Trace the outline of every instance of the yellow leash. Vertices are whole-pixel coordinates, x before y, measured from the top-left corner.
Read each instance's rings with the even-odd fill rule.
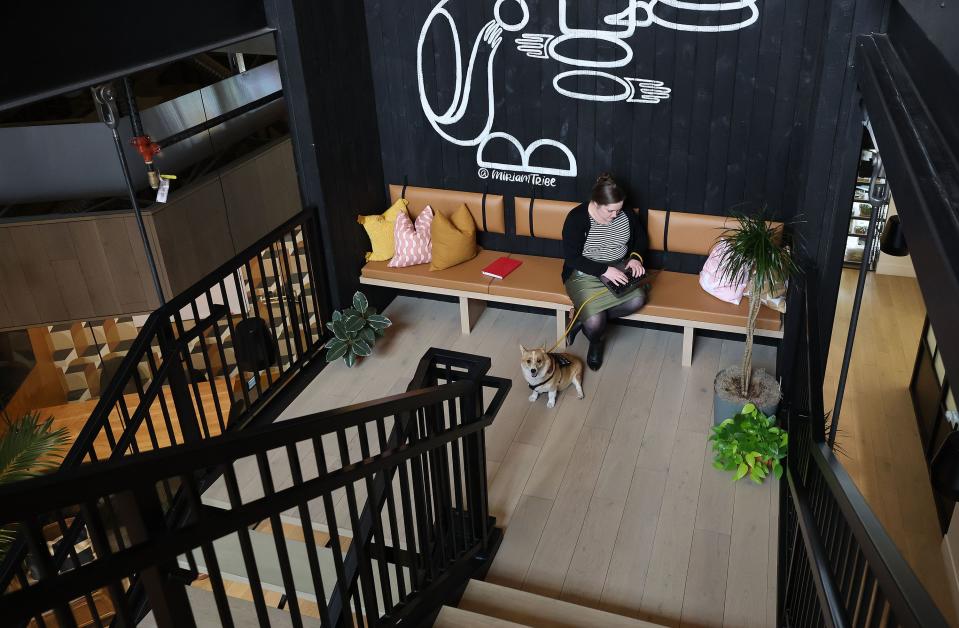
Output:
[[[573,326],[580,315],[584,307],[590,302],[609,291],[605,288],[598,291],[581,304],[574,315],[562,336],[559,337],[557,341],[546,353],[551,353],[563,342],[570,332]]]
[[[584,307],[593,300],[606,293],[607,289],[603,289],[598,291],[580,305],[563,334],[551,348],[546,353],[552,353],[563,341],[567,337],[576,321],[580,315]],[[629,258],[635,257],[643,264],[643,257],[637,253],[630,253]]]

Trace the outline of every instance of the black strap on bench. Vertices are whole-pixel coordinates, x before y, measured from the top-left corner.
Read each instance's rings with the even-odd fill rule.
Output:
[[[530,237],[536,237],[534,231],[534,204],[536,196],[536,189],[534,184],[531,188],[529,205],[528,209],[529,231]]]
[[[488,190],[488,184],[484,185],[484,190],[482,200],[482,226],[484,232],[488,232],[487,223],[487,218],[486,205]]]
[[[671,211],[666,209],[665,218],[663,238],[663,249],[664,253],[668,253],[669,249],[668,244],[668,237]]]
[[[404,175],[403,181],[403,185],[401,193],[401,198],[406,198],[406,194],[408,183],[408,176]]]

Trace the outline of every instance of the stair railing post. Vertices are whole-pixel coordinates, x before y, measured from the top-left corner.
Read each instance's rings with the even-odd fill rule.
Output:
[[[197,628],[184,584],[173,577],[178,568],[175,556],[139,572],[139,578],[144,588],[157,625],[161,628]],[[118,519],[128,535],[133,545],[145,544],[166,531],[165,515],[158,495],[151,486],[133,491],[115,495],[114,503]]]
[[[158,327],[158,338],[163,361],[170,361],[170,366],[168,370],[168,378],[170,390],[184,442],[189,442],[201,440],[202,436],[196,412],[190,392],[189,382],[183,368],[179,343],[168,320]],[[145,420],[151,420],[149,414]],[[182,351],[188,357],[189,353]]]
[[[488,494],[485,453],[485,432],[481,431],[464,437],[464,458],[467,471],[466,479],[469,504],[471,528],[482,544],[484,553],[488,550]],[[477,384],[474,392],[466,394],[460,398],[461,415],[464,424],[477,421],[483,416],[482,386]]]

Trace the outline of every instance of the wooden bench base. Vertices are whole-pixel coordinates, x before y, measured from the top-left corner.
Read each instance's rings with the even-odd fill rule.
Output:
[[[488,302],[505,303],[555,311],[556,339],[560,338],[565,332],[572,309],[570,305],[480,293],[361,277],[360,282],[364,284],[422,293],[458,297],[462,334],[469,334],[486,308]],[[706,330],[745,335],[747,330],[742,326],[730,325],[647,315],[641,311],[622,318],[629,320],[659,324],[683,328],[682,366],[691,366],[692,360],[695,334],[695,330]],[[783,338],[783,331],[756,328],[755,335],[764,337]]]

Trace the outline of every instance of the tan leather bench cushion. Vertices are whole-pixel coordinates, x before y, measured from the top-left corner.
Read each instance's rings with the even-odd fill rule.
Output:
[[[568,212],[580,204],[576,202],[560,201],[537,198],[533,204],[533,232],[536,237],[557,240],[562,239],[562,230]],[[514,201],[516,234],[520,236],[530,236],[529,215],[530,198],[522,197],[516,197]]]
[[[738,306],[721,301],[705,292],[698,284],[698,275],[666,271],[653,271],[652,289],[649,295],[649,301],[640,312],[647,315],[745,327],[748,315],[748,298],[744,298]],[[757,322],[758,329],[779,330],[781,326],[779,313],[764,306],[760,310]]]
[[[367,278],[398,282],[416,285],[482,293],[487,293],[491,278],[482,274],[482,269],[505,254],[499,252],[482,250],[474,259],[441,271],[430,271],[430,264],[424,264],[402,268],[389,268],[386,262],[368,262],[361,271],[362,276]]]
[[[428,204],[436,212],[440,212],[448,218],[463,204],[467,206],[476,224],[478,231],[483,231],[483,194],[448,190],[408,186],[406,190],[406,198],[409,202],[409,212],[414,219]],[[487,194],[486,201],[487,232],[505,234],[505,208],[503,195]],[[397,202],[403,191],[403,185],[390,185],[391,202]]]
[[[499,296],[571,305],[571,301],[565,291],[561,275],[563,260],[558,258],[512,254],[509,258],[519,260],[523,263],[518,268],[501,280],[493,280],[489,288],[489,294]]]
[[[701,322],[745,327],[748,314],[748,300],[744,299],[738,306],[721,301],[704,292],[698,283],[698,275],[666,271],[652,271],[652,289],[650,293],[650,301],[639,313],[655,316]],[[569,305],[571,301],[565,291],[561,276],[563,259],[513,254],[509,258],[521,260],[523,264],[502,280],[493,280],[489,287],[490,295]],[[763,306],[760,310],[757,326],[762,329],[779,330],[781,326],[779,313]]]
[[[738,225],[738,220],[729,217],[679,212],[674,211],[669,213],[668,241],[664,243],[664,234],[667,214],[665,210],[650,209],[648,212],[647,229],[650,250],[664,251],[664,244],[668,245],[668,251],[701,255],[708,255],[711,248],[725,231]],[[774,222],[781,232],[782,222]]]

